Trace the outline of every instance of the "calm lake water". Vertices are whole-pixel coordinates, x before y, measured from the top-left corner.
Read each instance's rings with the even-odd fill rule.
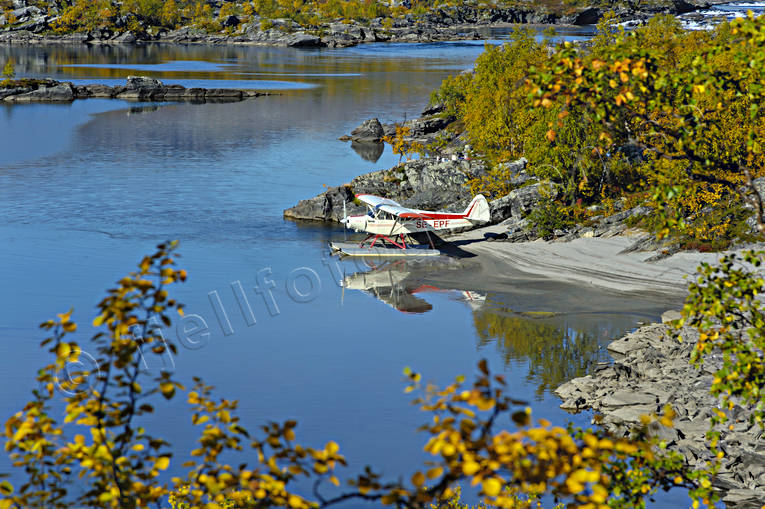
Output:
[[[440,285],[421,276],[422,266],[397,263],[371,267],[352,262],[328,263],[326,241],[345,235],[339,227],[283,221],[284,208],[365,172],[392,166],[398,160],[387,149],[375,163],[364,159],[337,138],[371,116],[386,122],[417,116],[442,78],[468,68],[483,48],[483,42],[425,44],[373,44],[341,50],[305,50],[251,47],[0,47],[0,61],[13,56],[18,75],[107,83],[138,73],[189,86],[257,88],[280,94],[229,104],[153,104],[91,99],[64,105],[0,105],[0,358],[3,366],[0,408],[4,420],[27,400],[36,368],[46,362],[36,324],[72,307],[81,326],[76,339],[85,346],[96,304],[109,286],[162,240],[179,238],[189,281],[173,292],[210,332],[179,352],[171,364],[184,381],[199,374],[223,396],[240,399],[243,422],[252,429],[268,420],[298,419],[298,439],[311,446],[337,439],[355,473],[368,462],[391,476],[413,471],[423,457],[424,437],[414,431],[425,419],[403,394],[402,369],[410,365],[430,380],[445,384],[458,374],[473,375],[478,359],[487,358],[493,370],[504,373],[514,394],[530,401],[536,415],[558,423],[588,423],[589,415],[570,416],[559,409],[552,388],[608,359],[602,345],[642,322],[652,320],[677,301],[647,297],[635,298],[518,275],[518,286],[501,291]],[[171,438],[181,459],[195,437],[181,401],[168,406],[147,423]],[[273,302],[254,290],[266,279],[274,281]],[[451,263],[449,270],[476,270]],[[8,470],[8,461],[1,459],[0,471]],[[674,497],[663,497],[662,504],[671,505]],[[345,291],[338,283],[346,275]]]

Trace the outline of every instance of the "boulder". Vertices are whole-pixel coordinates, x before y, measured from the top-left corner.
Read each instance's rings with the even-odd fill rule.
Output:
[[[14,96],[27,93],[33,89],[30,87],[14,87],[12,88],[4,88],[0,89],[0,99],[4,99],[5,97]]]
[[[205,94],[205,99],[216,99],[239,100],[242,98],[242,91],[237,89],[225,89],[218,88],[214,89],[208,89]]]
[[[168,85],[164,87],[164,100],[170,100],[179,101],[184,100],[184,96],[186,92],[186,88],[180,85]]]
[[[38,34],[44,31],[49,29],[49,25],[46,17],[42,15],[31,18],[27,18],[27,20],[20,24],[15,27],[18,30],[23,30]]]
[[[25,21],[33,17],[38,16],[42,13],[41,9],[35,6],[28,6],[12,10],[11,12],[18,21]]]
[[[592,25],[597,23],[600,18],[602,14],[598,8],[591,7],[584,10],[578,13],[575,18],[573,22],[574,25]]]
[[[102,98],[110,98],[115,96],[115,88],[106,85],[98,84],[92,84],[80,87],[86,89],[87,97]]]
[[[204,102],[206,90],[202,88],[189,88],[185,89],[181,97],[182,101],[183,100],[194,102]]]
[[[128,76],[126,79],[126,87],[128,90],[147,89],[155,89],[163,87],[163,83],[159,79],[143,76]]]
[[[364,142],[380,142],[385,134],[384,130],[380,122],[376,117],[365,121],[351,132],[350,136],[353,141]]]
[[[478,172],[483,170],[483,166],[463,161],[453,161],[440,162],[433,159],[422,159],[405,162],[391,169],[377,171],[356,177],[348,185],[332,188],[314,198],[300,201],[297,205],[284,211],[284,216],[291,219],[338,221],[342,218],[344,201],[348,213],[355,213],[365,209],[352,203],[356,194],[363,193],[379,195],[395,200],[404,206],[429,210],[442,210],[463,211],[472,197],[464,184]]]
[[[240,20],[237,16],[233,15],[230,15],[225,18],[220,24],[224,27],[235,27],[239,25],[240,24]]]
[[[542,182],[525,186],[515,189],[505,196],[489,203],[492,214],[492,222],[499,222],[511,216],[521,217],[530,211],[541,201],[553,198],[557,195],[559,185],[547,182]]]
[[[443,129],[455,120],[451,117],[442,117],[434,116],[432,117],[427,117],[410,120],[404,123],[404,126],[410,128],[409,135],[411,137],[419,137],[439,131]]]
[[[59,83],[51,86],[45,85],[41,85],[38,89],[17,95],[9,95],[2,100],[9,102],[71,102],[74,98],[74,91],[71,83]]]
[[[285,39],[286,46],[293,47],[314,47],[321,46],[322,44],[321,38],[317,36],[304,33],[305,32],[298,32],[291,35]]]
[[[328,221],[339,221],[343,216],[343,203],[348,214],[363,213],[363,208],[353,203],[355,197],[350,186],[339,186],[330,188],[325,192],[318,196],[310,199],[300,201],[295,207],[285,210],[284,217],[291,219]]]
[[[445,107],[444,103],[440,103],[438,104],[429,106],[424,109],[421,114],[423,116],[435,115],[444,111]]]
[[[666,323],[665,324],[673,322],[682,318],[681,312],[677,310],[669,310],[662,313],[661,318],[662,323]]]
[[[137,42],[137,36],[131,31],[127,31],[111,39],[113,42],[125,44],[131,44]]]

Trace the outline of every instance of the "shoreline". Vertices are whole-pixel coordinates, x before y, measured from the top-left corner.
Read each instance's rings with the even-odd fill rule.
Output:
[[[73,44],[100,45],[120,44],[137,45],[155,43],[273,46],[320,48],[348,47],[370,42],[419,43],[485,39],[478,31],[513,26],[593,26],[606,12],[602,7],[582,6],[566,9],[532,5],[481,7],[463,5],[433,9],[423,14],[379,18],[363,22],[345,19],[325,20],[310,26],[302,26],[289,19],[274,19],[251,16],[241,19],[232,15],[221,23],[229,29],[209,33],[192,25],[184,25],[179,28],[151,27],[145,24],[129,29],[125,26],[105,26],[92,30],[53,34],[58,16],[40,13],[32,14],[21,9],[24,13],[17,24],[0,30],[0,44],[18,45]],[[631,8],[623,7],[616,9],[617,17],[624,23],[641,23],[658,14],[678,15],[701,11],[724,2],[724,0],[675,0],[669,4],[649,4]]]
[[[669,256],[655,259],[660,251],[630,250],[635,244],[646,236],[645,232],[633,229],[611,237],[584,237],[566,241],[546,241],[504,242],[491,239],[507,229],[502,223],[464,232],[444,239],[475,255],[482,261],[500,269],[506,267],[533,276],[540,276],[624,293],[641,292],[672,296],[685,294],[689,277],[693,275],[701,262],[715,263],[722,253],[703,253],[695,251],[682,251]]]
[[[680,453],[691,468],[704,468],[715,456],[708,448],[706,435],[713,412],[719,408],[719,400],[708,392],[715,374],[721,365],[721,360],[713,356],[705,360],[700,369],[689,363],[698,338],[696,329],[684,327],[678,331],[669,323],[679,312],[667,312],[662,318],[665,323],[647,325],[611,342],[607,348],[614,362],[596,368],[591,374],[568,381],[553,391],[562,401],[560,408],[575,413],[584,410],[594,410],[593,424],[597,423],[618,436],[628,436],[642,425],[640,416],[661,413],[665,405],[671,405],[676,414],[672,427],[667,427],[656,422],[649,425],[649,433],[658,438],[670,449]],[[728,413],[729,423],[714,428],[720,435],[719,450],[724,452],[719,471],[712,479],[712,484],[721,491],[722,500],[726,505],[746,509],[761,508],[765,502],[765,451],[762,428],[756,423],[749,423],[750,410],[736,404]]]

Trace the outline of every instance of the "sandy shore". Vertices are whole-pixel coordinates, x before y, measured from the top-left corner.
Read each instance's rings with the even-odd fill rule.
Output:
[[[715,263],[720,257],[720,253],[682,252],[658,261],[646,261],[657,253],[643,251],[625,252],[637,240],[636,236],[625,235],[606,238],[582,238],[567,242],[551,242],[539,241],[516,243],[486,240],[486,234],[495,234],[505,230],[500,224],[455,235],[447,239],[460,249],[477,256],[481,264],[487,266],[500,278],[504,269],[566,282],[621,292],[644,292],[674,295],[683,294],[701,262]]]

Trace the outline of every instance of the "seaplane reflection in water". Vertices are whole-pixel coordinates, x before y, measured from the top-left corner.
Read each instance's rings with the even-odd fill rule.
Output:
[[[399,311],[406,313],[424,313],[434,308],[431,304],[415,294],[419,294],[435,292],[456,294],[459,300],[464,300],[474,309],[480,307],[486,299],[486,295],[474,291],[443,288],[424,283],[415,273],[411,266],[411,261],[399,259],[395,261],[386,261],[378,265],[370,264],[373,270],[366,272],[358,272],[344,277],[341,282],[344,296],[345,289],[358,290],[374,297]]]

